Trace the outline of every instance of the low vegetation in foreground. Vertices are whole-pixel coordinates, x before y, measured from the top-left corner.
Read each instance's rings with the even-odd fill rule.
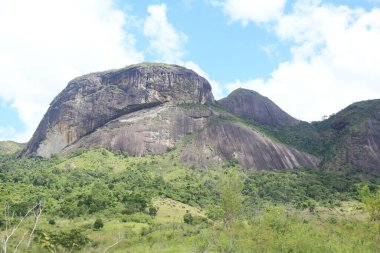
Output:
[[[380,197],[379,182],[375,180],[363,182],[353,173],[348,176],[317,170],[302,169],[282,171],[245,172],[233,161],[222,167],[203,169],[187,166],[180,163],[176,150],[164,155],[149,156],[134,158],[101,148],[87,151],[83,150],[68,157],[56,157],[49,159],[24,158],[20,159],[11,154],[0,155],[0,228],[2,252],[240,252],[380,252]]]

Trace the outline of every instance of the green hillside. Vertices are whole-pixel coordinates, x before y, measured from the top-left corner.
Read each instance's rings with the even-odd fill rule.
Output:
[[[361,202],[356,190],[361,181],[357,178],[324,171],[306,169],[275,171],[262,171],[244,174],[237,164],[233,162],[206,170],[181,164],[176,149],[164,155],[130,157],[102,148],[92,150],[81,150],[68,157],[56,157],[49,159],[27,158],[18,159],[13,155],[0,155],[0,205],[1,209],[0,223],[2,237],[7,233],[6,223],[12,219],[3,212],[8,205],[10,213],[17,214],[11,224],[15,225],[34,203],[41,201],[43,210],[28,251],[26,238],[21,241],[19,252],[102,252],[111,247],[107,252],[334,252],[376,252],[380,250],[378,240],[378,222],[369,220],[369,215]],[[8,250],[13,250],[26,232],[33,231],[33,215],[24,221],[8,243]],[[100,220],[104,227],[94,228],[95,220]],[[376,182],[370,184],[371,189],[376,189]]]
[[[379,146],[378,139],[380,131],[380,100],[369,100],[355,103],[334,115],[331,115],[327,120],[320,122],[314,124],[322,136],[325,144],[324,160],[322,166],[331,170],[336,170],[349,171],[350,169],[364,171],[368,174],[374,174],[379,176],[377,156]]]
[[[321,158],[320,168],[331,170],[343,173],[357,173],[376,177],[380,175],[379,166],[379,160],[377,156],[380,145],[379,141],[380,133],[380,100],[369,100],[352,104],[338,113],[332,115],[327,119],[322,121],[309,123],[305,122],[301,122],[295,125],[264,125],[251,121],[245,121],[245,123],[264,133],[268,136],[280,142],[288,145]]]
[[[2,155],[9,154],[13,154],[18,152],[25,147],[25,144],[22,144],[11,141],[0,141],[0,154],[4,154]]]

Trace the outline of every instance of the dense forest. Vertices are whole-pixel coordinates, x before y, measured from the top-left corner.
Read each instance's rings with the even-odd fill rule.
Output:
[[[49,159],[31,158],[18,158],[16,154],[1,154],[0,159],[0,223],[3,252],[205,252],[380,252],[380,199],[379,180],[374,178],[363,180],[363,174],[342,174],[314,169],[246,172],[234,160],[222,166],[202,169],[180,163],[176,149],[164,155],[132,157],[102,148],[92,150],[80,150],[67,157],[53,157]]]

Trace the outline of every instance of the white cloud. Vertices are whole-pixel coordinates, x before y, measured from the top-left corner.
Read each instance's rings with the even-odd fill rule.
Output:
[[[133,20],[115,7],[113,1],[105,0],[59,0],[55,1],[45,0],[1,0],[0,5],[0,67],[1,71],[0,80],[0,97],[9,102],[17,109],[19,116],[26,126],[26,132],[20,133],[11,132],[12,139],[19,141],[27,141],[35,129],[48,107],[49,102],[65,87],[70,79],[89,72],[121,67],[126,65],[143,61],[143,54],[136,50],[134,37],[126,33],[124,27]],[[7,136],[6,129],[0,133],[0,138]]]
[[[293,116],[305,120],[320,120],[323,115],[330,115],[356,101],[380,98],[380,46],[380,9],[375,8],[369,11],[341,6],[326,5],[316,1],[299,1],[295,6],[293,12],[284,16],[280,19],[276,28],[276,33],[280,39],[290,41],[294,43],[292,50],[292,59],[286,62],[281,63],[268,80],[257,79],[244,82],[238,81],[227,85],[227,89],[231,90],[238,87],[243,87],[253,89],[272,99]]]
[[[220,84],[216,81],[211,79],[207,73],[198,65],[191,61],[184,61],[183,58],[185,50],[184,45],[187,40],[187,35],[180,31],[177,31],[168,20],[166,12],[167,12],[167,8],[165,4],[161,4],[159,5],[150,5],[148,8],[149,15],[146,20],[144,26],[144,35],[150,38],[150,49],[159,57],[158,61],[173,64],[181,65],[194,71],[208,80],[211,84],[214,96],[218,99],[224,96]]]
[[[228,15],[231,21],[240,21],[243,25],[247,25],[250,22],[263,23],[271,21],[276,20],[281,17],[286,3],[286,0],[229,0],[217,0],[212,2],[215,5],[221,7],[226,15]]]
[[[183,65],[185,67],[194,71],[201,76],[207,79],[211,85],[212,87],[212,91],[215,99],[220,99],[224,97],[224,92],[219,82],[210,78],[210,77],[200,66],[195,63],[191,61],[186,61],[188,62],[180,62],[179,64]]]
[[[183,57],[184,53],[183,44],[187,41],[187,37],[184,33],[175,30],[173,26],[168,22],[166,13],[167,7],[164,3],[159,5],[149,5],[148,10],[149,15],[146,20],[144,26],[144,35],[150,38],[150,49],[156,54],[160,56],[160,61],[168,63],[174,63]]]

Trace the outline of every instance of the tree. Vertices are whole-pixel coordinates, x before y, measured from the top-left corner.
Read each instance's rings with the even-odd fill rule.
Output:
[[[89,206],[89,211],[90,213],[94,213],[105,209],[109,204],[111,202],[110,197],[110,191],[106,184],[104,182],[98,181],[93,184],[93,185],[91,190],[88,196],[87,203]]]
[[[367,185],[364,186],[358,189],[359,195],[360,196],[362,201],[365,205],[366,209],[370,214],[372,220],[379,221],[380,221],[380,186],[377,190],[377,191],[372,193]]]
[[[365,186],[358,188],[358,192],[360,197],[362,201],[365,205],[366,210],[369,212],[370,216],[373,221],[377,221],[379,224],[379,237],[380,235],[380,188],[379,186],[376,192],[371,192],[367,184]]]
[[[229,228],[234,221],[238,219],[241,213],[243,198],[241,193],[243,189],[243,182],[242,177],[236,170],[232,170],[223,175],[221,179],[220,188],[220,195],[221,203],[223,211],[223,218],[225,226]]]
[[[30,233],[26,232],[23,235],[13,251],[13,252],[17,252],[22,242],[27,236],[29,237],[26,245],[26,249],[29,248],[33,238],[35,230],[38,224],[41,215],[43,211],[42,202],[37,202],[29,209],[28,209],[24,215],[20,217],[18,222],[16,222],[15,212],[11,212],[9,204],[6,204],[4,208],[4,212],[5,232],[2,238],[2,253],[8,253],[8,243],[9,241],[19,229],[26,219],[31,216],[32,212],[34,214],[34,218],[33,225],[32,229]]]

